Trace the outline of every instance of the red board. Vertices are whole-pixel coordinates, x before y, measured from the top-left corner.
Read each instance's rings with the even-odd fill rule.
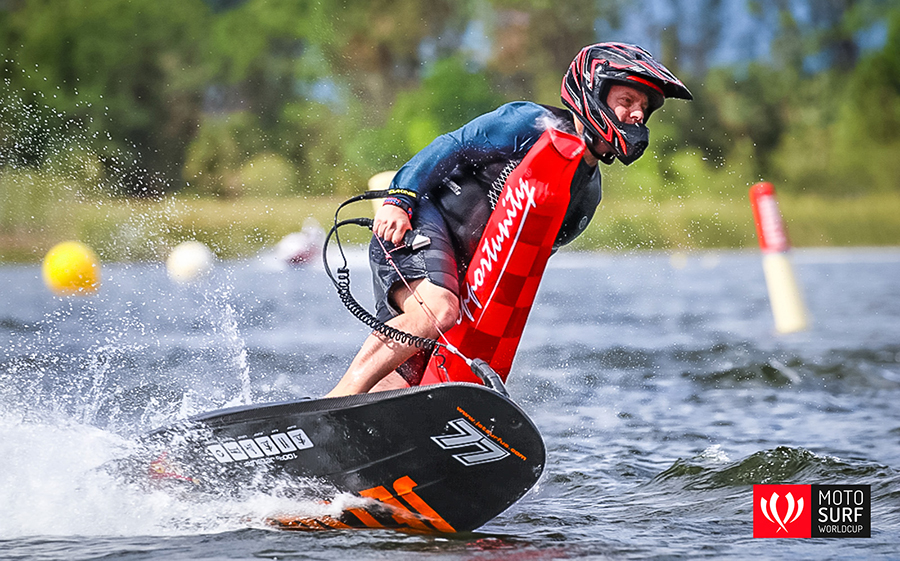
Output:
[[[470,262],[460,296],[460,321],[446,333],[447,340],[468,358],[485,360],[505,380],[508,375],[546,265],[569,203],[571,182],[585,148],[581,138],[549,128],[507,179],[499,200],[488,222],[475,254]],[[422,381],[423,385],[451,381],[481,383],[459,357],[442,349],[430,361]]]

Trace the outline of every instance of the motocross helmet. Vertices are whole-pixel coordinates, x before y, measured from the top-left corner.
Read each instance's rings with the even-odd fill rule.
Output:
[[[625,165],[632,163],[642,155],[649,142],[649,131],[644,123],[628,124],[619,121],[615,113],[607,104],[607,97],[611,86],[615,84],[627,85],[643,92],[648,96],[648,106],[645,112],[645,122],[652,112],[662,106],[665,98],[670,97],[691,100],[693,95],[666,67],[654,60],[651,54],[639,46],[621,43],[608,42],[595,44],[584,48],[573,60],[562,81],[561,95],[562,101],[584,125],[585,142],[596,158],[609,165],[616,157]],[[594,145],[598,139],[603,139],[612,149],[612,153],[598,154],[595,150]]]

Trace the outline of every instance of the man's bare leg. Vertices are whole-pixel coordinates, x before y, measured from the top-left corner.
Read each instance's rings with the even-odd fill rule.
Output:
[[[426,279],[419,279],[410,283],[411,288],[416,292],[434,316],[432,320],[405,285],[395,290],[394,299],[402,313],[385,323],[395,328],[419,337],[434,338],[438,336],[437,328],[444,332],[455,323],[458,317],[459,305],[457,296],[447,289],[433,284]],[[333,390],[328,393],[326,397],[365,393],[369,391],[379,382],[416,353],[419,349],[413,345],[407,345],[394,341],[379,333],[373,332],[366,340],[345,374]],[[387,387],[383,385],[378,389],[389,389],[396,381]]]
[[[368,393],[372,393],[377,392],[408,388],[410,385],[404,377],[402,376],[395,370],[391,372],[371,388]]]

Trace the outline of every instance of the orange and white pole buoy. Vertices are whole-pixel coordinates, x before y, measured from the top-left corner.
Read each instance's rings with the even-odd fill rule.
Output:
[[[763,257],[763,267],[776,329],[780,333],[790,333],[805,330],[808,326],[808,316],[789,256],[790,245],[780,210],[775,195],[774,186],[767,181],[754,185],[750,190],[750,196],[759,242]]]

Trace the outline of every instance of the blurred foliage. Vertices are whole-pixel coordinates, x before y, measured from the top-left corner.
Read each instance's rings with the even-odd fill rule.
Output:
[[[497,107],[505,100],[491,88],[488,74],[483,71],[471,71],[466,68],[464,61],[453,56],[436,62],[416,89],[398,93],[387,121],[383,126],[360,131],[357,139],[350,141],[351,146],[357,143],[357,154],[361,157],[360,164],[364,166],[368,163],[371,174],[386,169],[396,169],[440,134],[453,130],[472,119]],[[454,88],[448,88],[446,84],[453,84]]]
[[[189,189],[204,194],[209,194],[233,198],[242,194],[242,188],[240,184],[240,170],[251,157],[258,153],[262,144],[257,116],[249,111],[235,111],[229,113],[205,116],[194,140],[189,146],[183,172]]]
[[[364,189],[368,176],[385,169],[396,169],[433,138],[506,101],[524,99],[559,105],[559,79],[580,47],[598,40],[629,40],[623,24],[628,14],[642,19],[660,58],[690,86],[696,101],[669,103],[651,118],[651,149],[635,165],[604,168],[606,200],[668,206],[691,197],[745,200],[747,186],[764,178],[786,193],[849,197],[900,190],[900,0],[745,0],[750,19],[762,30],[763,54],[729,65],[717,64],[714,54],[724,40],[729,0],[661,0],[652,3],[611,0],[571,3],[542,0],[337,0],[314,2],[290,0],[10,0],[0,3],[0,72],[3,78],[0,129],[0,236],[40,231],[40,220],[55,220],[52,208],[69,202],[119,197],[164,199],[176,195],[228,198],[351,194]],[[740,243],[722,222],[710,217],[695,220],[694,235]],[[620,227],[638,232],[635,225],[622,217]]]

